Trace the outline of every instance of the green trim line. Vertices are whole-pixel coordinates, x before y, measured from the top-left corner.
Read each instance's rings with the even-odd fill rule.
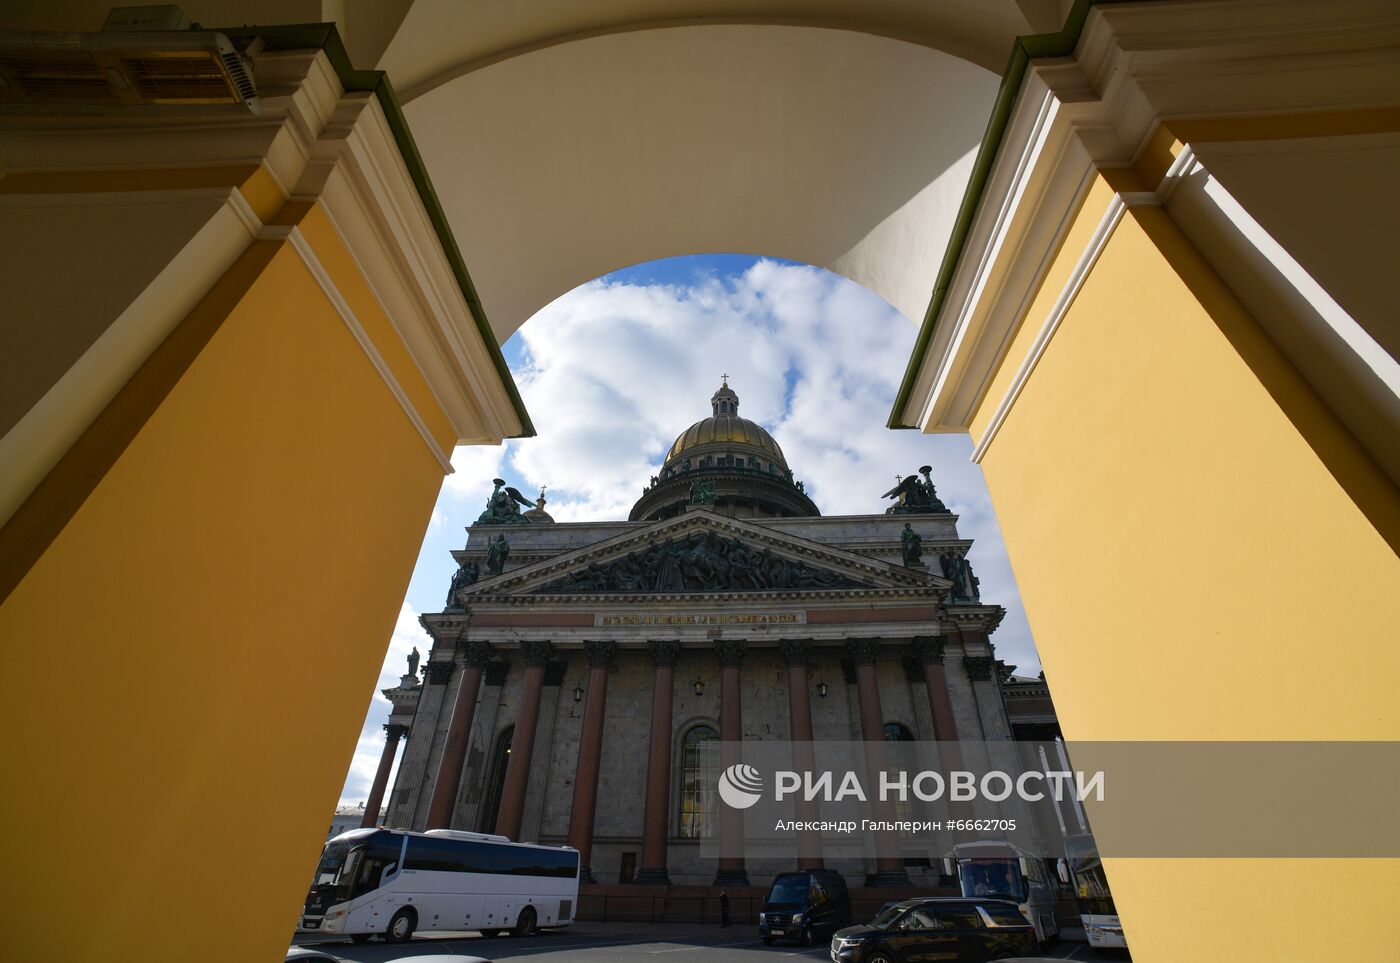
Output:
[[[1125,0],[1076,0],[1062,29],[1058,32],[1018,37],[1015,41],[964,195],[957,213],[928,307],[886,426],[892,429],[919,428],[923,426],[904,424],[902,418],[943,308],[952,279],[959,265],[974,218],[979,208],[1031,60],[1070,56],[1077,45],[1091,6]]]
[[[353,68],[335,24],[323,23],[263,27],[255,26],[219,30],[232,40],[246,44],[260,37],[267,51],[318,49],[325,53],[346,92],[372,92],[379,102],[396,143],[497,372],[503,383],[522,426],[521,433],[512,437],[534,437],[536,432],[486,315],[387,74],[380,70],[360,70]]]

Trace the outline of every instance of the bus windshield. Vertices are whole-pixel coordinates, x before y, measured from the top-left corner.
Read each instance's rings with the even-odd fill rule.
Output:
[[[317,866],[313,885],[318,887],[323,886],[332,886],[337,883],[346,857],[350,851],[352,843],[348,840],[335,839],[326,843],[320,860]]]
[[[990,896],[1024,902],[1026,895],[1018,863],[1015,859],[967,859],[958,861],[961,887],[964,896]]]

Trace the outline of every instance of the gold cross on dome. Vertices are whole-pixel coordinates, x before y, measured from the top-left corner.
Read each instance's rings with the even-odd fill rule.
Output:
[[[722,376],[723,387],[727,387],[728,375],[726,372]]]

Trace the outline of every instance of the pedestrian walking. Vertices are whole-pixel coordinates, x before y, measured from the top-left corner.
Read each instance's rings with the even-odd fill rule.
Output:
[[[730,912],[730,901],[726,890],[722,890],[720,896],[721,922],[722,928],[729,927],[732,922]]]

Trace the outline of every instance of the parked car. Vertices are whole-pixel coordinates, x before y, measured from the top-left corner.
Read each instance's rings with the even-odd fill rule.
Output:
[[[354,963],[344,958],[334,955],[316,947],[300,946],[291,946],[285,958],[285,963]],[[425,955],[412,951],[406,951],[412,955],[395,957],[387,963],[492,963],[485,958],[454,954],[443,954]]]
[[[793,939],[803,945],[812,945],[819,934],[831,933],[849,924],[852,918],[849,895],[843,876],[827,869],[778,874],[774,881],[759,917],[759,935],[764,944],[771,944],[779,938]]]
[[[898,963],[934,959],[976,963],[1036,954],[1039,948],[1035,928],[1022,914],[1017,904],[1007,900],[975,898],[920,898],[887,905],[869,924],[841,929],[833,935],[829,954],[834,963]]]

